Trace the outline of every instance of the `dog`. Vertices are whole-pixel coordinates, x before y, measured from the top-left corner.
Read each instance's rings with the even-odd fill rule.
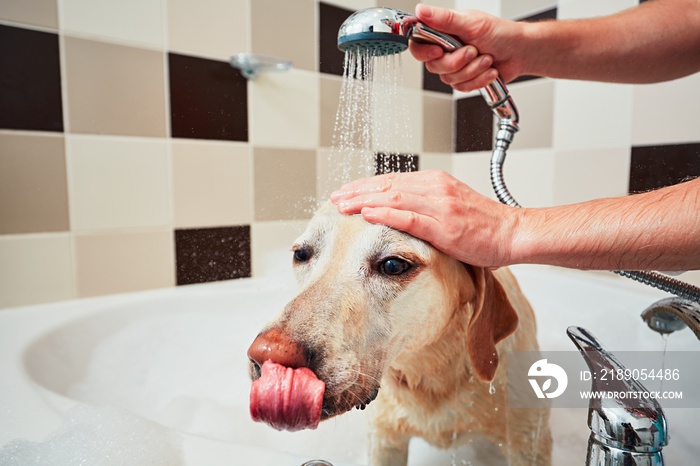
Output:
[[[371,417],[370,465],[407,465],[409,438],[416,436],[439,448],[449,448],[485,437],[501,449],[510,466],[550,466],[551,440],[546,409],[523,409],[506,419],[508,390],[505,371],[499,363],[508,351],[537,351],[535,315],[507,267],[494,271],[461,263],[415,237],[390,228],[365,222],[361,216],[341,215],[330,202],[319,209],[293,247],[293,268],[302,290],[258,336],[249,349],[251,379],[259,379],[262,365],[267,358],[284,366],[309,368],[325,385],[321,421],[373,402]]]

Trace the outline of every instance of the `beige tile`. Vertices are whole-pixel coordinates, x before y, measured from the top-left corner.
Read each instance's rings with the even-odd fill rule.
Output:
[[[164,137],[166,132],[165,78],[163,53],[159,52],[69,37],[65,37],[66,72],[67,76],[68,127],[72,133],[81,133]]]
[[[552,147],[553,141],[554,105],[554,81],[550,80],[539,79],[509,86],[510,93],[518,109],[520,116],[520,131],[516,134],[511,147],[515,149],[546,148]]]
[[[250,105],[249,116],[250,142],[258,146],[277,147],[316,148],[319,140],[319,87],[319,78],[318,74],[297,70],[291,70],[285,72],[263,73],[249,84]]]
[[[295,68],[313,71],[318,69],[317,46],[317,23],[316,2],[312,0],[297,0],[293,2],[274,0],[255,0],[251,2],[251,21],[252,53],[282,58],[293,61]]]
[[[310,150],[263,148],[255,148],[253,153],[254,175],[255,221],[278,220],[288,220],[309,219],[315,207],[316,199],[316,150]]]
[[[58,29],[58,11],[57,0],[34,0],[30,1],[24,0],[0,0],[0,19],[6,20],[54,29]]]
[[[186,228],[249,224],[252,220],[251,149],[246,145],[240,144],[178,140],[172,142],[173,164],[173,194],[175,226]]]
[[[510,150],[506,159],[503,170],[505,183],[512,195],[523,207],[544,207],[554,205],[555,166],[556,154],[552,149],[528,149],[526,150]],[[489,170],[479,174],[484,178],[490,180]]]
[[[104,137],[69,136],[67,147],[68,152],[72,223],[73,229],[79,231],[162,226],[170,225],[169,165],[167,151],[167,143],[163,140],[157,140]]]
[[[335,148],[320,148],[317,152],[317,163],[316,167],[317,175],[317,198],[319,203],[326,201],[331,193],[342,185],[355,179],[368,177],[375,175],[375,157],[373,152],[350,151],[344,152]]]
[[[28,235],[8,237],[0,237],[0,308],[41,303],[73,298],[73,279],[71,241],[68,233],[61,234],[37,235]]]
[[[515,19],[524,17],[557,7],[557,0],[505,0],[501,2],[501,13],[502,17]]]
[[[598,198],[622,196],[627,194],[629,182],[630,164],[630,153],[628,148],[613,149],[584,150],[576,151],[557,151],[555,161],[555,177],[554,182],[555,204],[570,204]]]
[[[494,199],[495,197],[490,181],[490,162],[491,152],[466,152],[453,155],[451,174],[481,194]]]
[[[166,3],[161,0],[58,0],[60,4],[60,17],[62,31],[66,33],[131,43],[135,45],[155,47],[160,49],[164,48],[164,29],[165,13],[162,6]]]
[[[492,15],[499,16],[501,15],[501,2],[497,2],[492,0],[455,0],[455,8],[458,10],[469,10],[474,9],[483,11]],[[450,5],[441,5],[446,8],[450,8]]]
[[[323,2],[329,4],[352,10],[358,10],[378,6],[376,0],[323,0]]]
[[[298,221],[278,221],[254,222],[251,226],[252,268],[252,275],[258,277],[266,277],[278,283],[284,279],[287,283],[293,281],[291,247],[296,238],[302,234],[308,222],[304,220]]]
[[[385,90],[380,88],[375,81],[372,93],[374,99],[372,109],[373,113],[372,144],[375,151],[384,152],[419,154],[423,148],[423,93],[416,89],[400,87],[394,90],[390,86]]]
[[[76,249],[76,268],[77,294],[81,297],[127,292],[164,287],[175,285],[173,232],[169,230],[149,232],[114,234],[77,235],[75,239]]]
[[[336,119],[342,85],[342,78],[323,74],[320,78],[320,143],[321,147],[332,147],[334,143],[334,139]]]
[[[453,113],[454,103],[452,98],[448,95],[443,96],[436,93],[424,93],[423,100],[424,118],[423,132],[424,130],[423,140],[424,146],[423,150],[427,152],[443,152],[448,153],[453,152],[453,141],[454,137],[453,133],[454,119]]]
[[[0,234],[58,231],[65,231],[69,229],[69,219],[65,153],[63,136],[38,134],[6,133],[0,135]]]
[[[446,153],[424,153],[420,155],[419,164],[419,170],[441,170],[450,173],[453,171],[453,161],[454,155]]]
[[[638,85],[634,86],[633,95],[632,134],[632,145],[652,145],[672,143],[697,142],[699,138],[698,123],[696,118],[684,118],[690,108],[700,108],[700,73],[665,83]]]
[[[576,0],[559,0],[557,15],[558,19],[569,19],[586,18],[610,15],[625,9],[631,8],[639,4],[639,0],[619,0],[614,2],[610,2],[606,0],[588,0],[584,1]]]
[[[167,4],[168,10],[168,50],[226,60],[235,54],[250,51],[248,40],[250,22],[246,20],[249,16],[248,0],[203,0],[196,2],[189,0],[169,0]]]

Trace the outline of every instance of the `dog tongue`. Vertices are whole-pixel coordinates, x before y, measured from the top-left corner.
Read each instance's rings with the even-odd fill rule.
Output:
[[[257,422],[264,422],[278,430],[298,431],[304,429],[315,429],[319,424],[325,387],[325,383],[316,378],[315,374],[309,369],[304,367],[294,369],[280,365],[268,360],[262,365],[260,378],[253,382],[250,395],[250,413],[253,420]]]

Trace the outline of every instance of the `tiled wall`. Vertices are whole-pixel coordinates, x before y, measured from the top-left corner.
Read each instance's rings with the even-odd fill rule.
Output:
[[[341,84],[342,56],[334,47],[338,26],[352,10],[376,5],[376,0],[0,0],[0,307],[265,274],[268,253],[288,247],[333,181],[328,179],[333,128]],[[505,176],[516,198],[525,205],[547,205],[621,194],[700,173],[700,131],[695,120],[681,116],[700,103],[700,74],[665,84],[640,86],[529,79],[509,86],[521,112],[522,127],[506,161]],[[404,164],[446,169],[489,195],[488,164],[492,121],[478,95],[453,93],[406,54],[403,66],[414,158]],[[531,18],[543,12],[560,19],[604,14],[633,5],[634,1],[550,0],[439,0],[433,4],[481,9],[510,18]],[[242,52],[276,56],[294,61],[293,71],[263,74],[249,82],[227,63],[230,56]],[[380,3],[412,11],[415,1],[397,0]]]

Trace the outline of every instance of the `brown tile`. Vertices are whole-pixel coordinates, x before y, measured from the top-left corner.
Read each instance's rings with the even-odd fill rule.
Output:
[[[34,0],[30,1],[22,0],[0,0],[0,19],[32,25],[45,27],[54,29],[58,28],[57,0]]]
[[[423,64],[423,89],[428,91],[432,91],[439,92],[452,95],[453,91],[452,87],[442,82],[438,74],[430,73]]]
[[[375,175],[379,175],[387,173],[404,172],[413,172],[419,170],[419,156],[415,154],[375,153]]]
[[[455,152],[490,151],[492,147],[493,129],[493,114],[482,97],[478,96],[464,98],[456,100]]]
[[[262,148],[255,148],[253,160],[254,168],[254,191],[255,219],[259,221],[266,220],[289,220],[310,218],[316,202],[316,152],[311,150],[301,150]]]
[[[292,61],[295,68],[313,71],[317,70],[316,59],[316,2],[312,0],[297,0],[292,2],[275,0],[256,0],[251,2],[251,23],[252,51],[257,54],[282,58]]]
[[[195,229],[183,229],[175,231],[176,262],[177,268],[177,284],[181,285],[224,280],[247,277],[251,277],[251,256],[250,225],[239,226]]]
[[[319,42],[318,46],[319,54],[319,71],[342,76],[344,71],[344,53],[337,48],[337,44],[338,30],[343,23],[354,11],[321,2],[319,4]]]
[[[0,24],[0,128],[27,130],[63,131],[63,108],[61,94],[61,82],[59,58],[59,37],[55,34],[7,26]]]
[[[66,167],[63,136],[47,135],[0,134],[0,234],[7,234],[58,231],[69,231],[69,218]]]
[[[65,49],[70,133],[79,133],[166,137],[164,60],[161,52],[65,36]]]
[[[676,144],[632,147],[629,188],[630,193],[642,192],[676,184],[683,181],[700,176],[700,143],[692,143],[688,144]]]
[[[226,62],[169,53],[170,108],[171,128],[172,136],[178,138],[211,139],[242,141],[248,141],[248,112],[247,83],[240,73]]]
[[[426,93],[423,97],[423,117],[424,121],[423,130],[424,131],[423,142],[424,152],[454,152],[453,143],[454,139],[453,132],[454,122],[453,113],[454,101],[450,96],[446,96]]]
[[[103,234],[76,234],[75,245],[77,294],[81,297],[127,292],[172,286],[174,282],[174,273],[172,233],[166,230],[150,232]]]

